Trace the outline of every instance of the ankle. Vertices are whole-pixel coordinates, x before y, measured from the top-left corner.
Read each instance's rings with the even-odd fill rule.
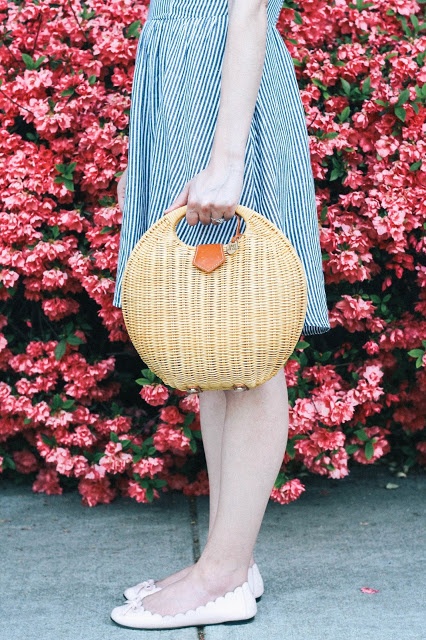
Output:
[[[224,562],[223,560],[209,559],[201,558],[193,567],[193,572],[200,579],[203,584],[212,585],[216,584],[226,586],[233,589],[247,581],[248,566],[245,564],[241,565],[233,561]]]

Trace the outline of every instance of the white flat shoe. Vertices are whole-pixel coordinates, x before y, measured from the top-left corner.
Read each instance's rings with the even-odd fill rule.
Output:
[[[132,600],[136,598],[142,598],[155,592],[161,590],[161,587],[156,586],[154,579],[149,579],[125,590],[123,594],[127,600]],[[255,562],[248,570],[248,574],[247,581],[256,599],[260,598],[264,592],[264,583],[257,564]]]
[[[247,581],[233,590],[195,609],[173,615],[161,615],[144,609],[143,598],[137,598],[113,609],[110,616],[113,621],[123,626],[140,629],[158,629],[175,628],[191,626],[201,626],[211,624],[251,620],[257,612],[257,606],[255,598]]]

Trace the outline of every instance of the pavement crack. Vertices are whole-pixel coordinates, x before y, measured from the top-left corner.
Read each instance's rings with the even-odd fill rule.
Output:
[[[190,521],[191,527],[192,547],[193,557],[194,563],[196,563],[200,557],[201,554],[200,549],[200,541],[199,530],[198,513],[196,497],[194,496],[189,496],[188,502],[189,504]],[[199,626],[197,629],[197,634],[198,640],[206,640],[205,630],[203,626]]]

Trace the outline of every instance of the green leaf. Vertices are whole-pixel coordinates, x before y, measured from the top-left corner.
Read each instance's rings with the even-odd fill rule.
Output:
[[[330,181],[332,181],[336,180],[343,175],[342,168],[340,167],[335,167],[332,171],[330,175]]]
[[[320,216],[321,222],[325,222],[327,218],[328,211],[328,207],[327,206],[323,206],[321,210]]]
[[[404,108],[397,106],[396,106],[394,110],[396,117],[403,122],[405,122],[406,116],[406,111]]]
[[[192,433],[191,429],[187,426],[184,425],[182,430],[184,434],[187,438],[192,439]]]
[[[55,225],[51,227],[51,233],[53,238],[55,239],[59,237],[60,233],[59,227],[56,225]]]
[[[113,442],[117,443],[119,442],[119,438],[117,433],[113,431],[111,431],[110,434],[110,440]]]
[[[68,190],[73,192],[75,191],[74,184],[73,180],[65,177],[63,179],[64,186],[65,185]]]
[[[350,113],[351,111],[349,106],[348,106],[343,109],[343,111],[338,115],[340,122],[345,122],[348,118],[350,115]]]
[[[364,450],[365,456],[367,460],[369,460],[373,457],[374,453],[374,448],[373,444],[371,440],[370,440],[366,442]]]
[[[357,430],[353,433],[362,441],[368,441],[369,439],[369,437],[362,428],[358,430]]]
[[[25,53],[21,53],[21,55],[23,62],[24,62],[27,69],[31,69],[31,70],[35,69],[35,63],[32,57],[29,55]]]
[[[139,30],[141,26],[141,22],[142,21],[138,20],[130,24],[127,28],[125,35],[125,37],[129,39],[134,37],[138,37],[139,35]]]
[[[197,444],[194,438],[190,442],[190,447],[193,453],[197,452],[198,446],[197,448]]]
[[[359,448],[359,446],[355,444],[350,444],[345,447],[347,454],[350,455],[351,455],[356,452]]]
[[[398,107],[399,107],[406,103],[408,100],[410,96],[410,92],[408,89],[404,89],[400,94],[397,102],[395,106]]]
[[[34,68],[37,69],[38,69],[46,58],[46,56],[40,56],[34,63]]]
[[[189,425],[191,425],[194,420],[195,416],[195,413],[193,412],[188,412],[185,417],[183,425],[185,427],[189,427]]]
[[[66,351],[67,344],[66,340],[60,340],[56,347],[54,351],[55,359],[59,361],[62,358]]]
[[[364,81],[362,84],[361,89],[363,94],[365,95],[369,95],[371,92],[371,78],[369,75]]]
[[[96,82],[97,78],[95,75],[91,75],[90,77],[89,75],[88,81],[89,85],[93,86]]]
[[[294,22],[299,25],[303,24],[303,21],[301,15],[298,11],[294,11]]]
[[[74,334],[68,335],[66,339],[69,344],[74,346],[79,345],[84,343],[84,340]]]
[[[295,454],[295,443],[292,439],[288,439],[286,450],[287,455],[292,459],[294,458]]]
[[[13,459],[8,455],[7,455],[3,457],[3,468],[6,469],[8,468],[12,470],[16,470],[16,465]]]
[[[154,382],[156,378],[156,375],[148,368],[141,370],[141,372],[145,378],[146,378],[152,382]]]
[[[408,355],[409,355],[416,358],[421,357],[425,354],[425,351],[424,351],[420,349],[409,350]]]
[[[332,131],[330,132],[325,133],[320,137],[323,139],[333,139],[337,137],[338,137],[339,133],[338,131]]]
[[[417,171],[422,165],[422,160],[419,160],[419,161],[412,163],[409,168],[410,171]]]
[[[49,446],[55,446],[56,444],[56,439],[53,437],[47,436],[47,435],[42,433],[41,436],[43,442]]]
[[[345,95],[350,96],[351,90],[351,86],[349,82],[343,78],[339,79],[341,80],[342,87],[345,94]]]
[[[299,341],[296,346],[295,349],[305,349],[309,347],[310,345],[310,343],[303,341]]]
[[[409,17],[411,22],[414,27],[417,32],[419,28],[419,21],[416,15],[415,14],[411,14]]]

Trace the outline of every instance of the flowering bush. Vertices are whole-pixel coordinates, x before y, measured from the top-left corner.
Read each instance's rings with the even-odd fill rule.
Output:
[[[137,39],[147,15],[147,5],[126,0],[58,0],[54,3],[25,0],[0,1],[0,187],[2,195],[0,222],[0,469],[9,476],[27,474],[35,492],[58,493],[77,486],[85,505],[108,503],[119,493],[147,503],[172,488],[193,496],[209,492],[201,444],[198,399],[165,386],[149,369],[143,369],[127,337],[120,310],[112,306],[120,217],[116,199],[116,181],[126,166],[128,116]],[[283,504],[295,499],[305,490],[300,478],[309,471],[336,479],[348,475],[350,463],[370,464],[383,459],[403,473],[426,460],[425,424],[426,410],[426,267],[424,262],[426,197],[426,27],[422,1],[409,0],[306,0],[302,3],[286,0],[277,25],[294,59],[309,129],[332,332],[302,339],[285,368],[291,405],[289,443],[271,498]]]

